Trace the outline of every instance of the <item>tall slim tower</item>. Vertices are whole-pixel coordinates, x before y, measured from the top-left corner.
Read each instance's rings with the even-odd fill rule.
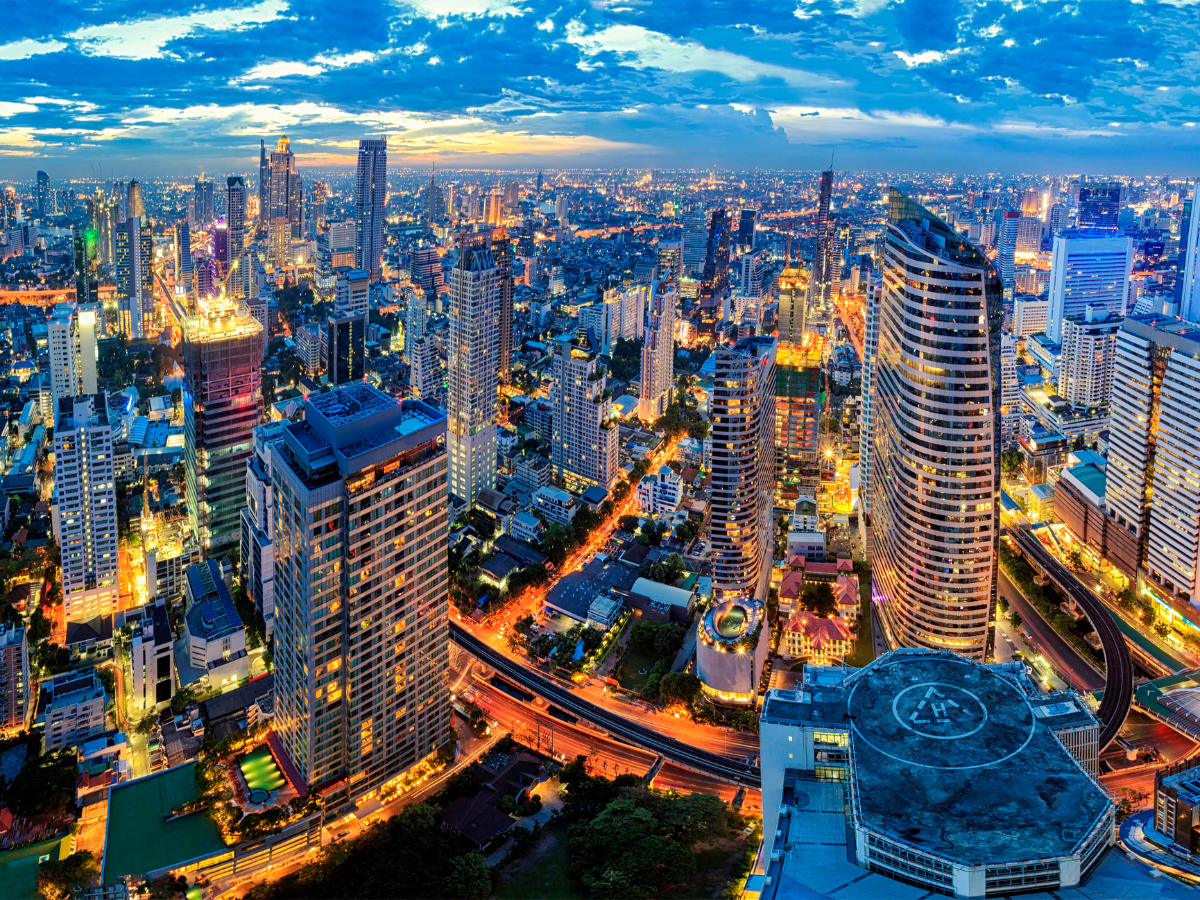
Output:
[[[577,328],[574,332],[561,334],[555,340],[552,367],[554,381],[552,391],[552,457],[555,475],[571,490],[581,491],[597,485],[607,492],[615,485],[618,474],[618,430],[611,421],[605,370],[599,359],[601,348],[591,328]]]
[[[279,139],[277,149],[270,154],[270,184],[268,201],[269,211],[269,237],[273,267],[281,268],[285,265],[293,233],[293,217],[300,204],[298,199],[292,199],[292,192],[298,184],[294,155],[291,151],[289,139],[285,135]]]
[[[1010,209],[1003,212],[1001,217],[998,241],[998,251],[997,262],[1003,286],[1011,289],[1015,284],[1015,276],[1016,272],[1015,257],[1020,228],[1021,215],[1020,211]]]
[[[644,423],[651,424],[664,414],[670,404],[673,384],[674,336],[677,302],[677,294],[674,284],[664,283],[652,286],[648,324],[643,339],[638,416]]]
[[[101,392],[94,395],[65,397],[58,401],[54,439],[55,459],[54,470],[55,494],[52,516],[54,535],[61,549],[64,611],[67,622],[75,622],[112,614],[118,607],[118,558],[116,500],[114,485],[112,442],[105,394]]]
[[[230,176],[227,180],[225,221],[227,238],[228,274],[227,294],[234,298],[242,298],[248,296],[249,278],[250,274],[248,265],[243,258],[245,246],[246,213],[247,195],[244,180],[241,176]]]
[[[37,208],[40,215],[45,216],[51,210],[52,204],[50,198],[49,177],[47,173],[39,170],[37,173]]]
[[[99,232],[93,227],[73,225],[73,241],[76,299],[78,303],[93,303],[98,301],[98,272]]]
[[[275,556],[276,728],[304,783],[325,787],[334,806],[360,799],[397,778],[432,753],[446,738],[452,721],[447,682],[447,420],[440,410],[414,399],[399,402],[368,385],[358,384],[308,396],[304,420],[284,426],[282,442],[272,445],[271,476],[276,498]]]
[[[213,182],[209,180],[196,180],[194,184],[193,205],[194,219],[196,224],[205,228],[215,217]]]
[[[54,411],[57,416],[59,402],[64,398],[94,395],[97,391],[96,306],[61,303],[56,305],[47,323],[47,339],[50,362],[51,387]]]
[[[702,275],[704,266],[707,243],[706,218],[703,209],[691,209],[682,218],[681,259],[682,271],[688,276],[698,278]]]
[[[816,246],[813,260],[811,286],[813,298],[820,303],[830,300],[831,288],[830,254],[831,234],[829,215],[831,201],[833,170],[822,171],[819,188]]]
[[[1000,275],[987,257],[927,210],[893,188],[883,249],[878,349],[873,366],[874,401],[870,499],[872,522],[874,593],[890,645],[951,649],[981,660],[988,656],[993,638],[989,624],[995,605],[999,520],[1002,385],[1000,367],[1003,292]],[[936,320],[936,330],[920,324]]]
[[[186,221],[181,221],[174,226],[174,263],[176,283],[184,286],[187,292],[191,293],[193,289],[192,276],[194,264],[191,248],[191,240],[190,229]]]
[[[142,226],[140,217],[132,217],[116,226],[114,243],[117,296],[122,333],[137,340],[146,337],[154,322],[153,275],[153,240],[150,226]]]
[[[127,187],[127,217],[137,217],[145,220],[146,216],[145,208],[141,189],[140,182],[135,179],[130,181]]]
[[[326,356],[326,371],[330,384],[335,386],[362,380],[365,374],[366,334],[369,316],[370,284],[366,273],[358,269],[340,274],[335,283],[333,310],[328,315],[325,330]]]
[[[1185,202],[1186,226],[1181,223],[1181,249],[1180,256],[1184,264],[1180,271],[1179,314],[1182,319],[1191,322],[1200,322],[1200,195],[1200,180],[1196,180],[1190,205]]]
[[[448,352],[449,389],[447,407],[449,426],[450,492],[472,505],[481,490],[495,487],[498,401],[498,307],[501,290],[499,270],[488,248],[463,247],[458,263],[450,275],[450,338]]]
[[[872,276],[864,298],[864,349],[862,363],[861,390],[859,489],[860,504],[864,514],[871,515],[871,498],[870,491],[873,449],[875,377],[874,373],[878,352],[879,317],[882,294],[882,281],[876,276]]]
[[[360,139],[359,144],[356,181],[355,248],[357,268],[367,273],[371,281],[378,281],[382,275],[382,260],[385,231],[385,211],[387,195],[387,139]]]
[[[244,501],[246,463],[253,450],[252,428],[258,423],[262,409],[261,372],[263,335],[260,323],[242,310],[233,299],[200,297],[194,314],[183,321],[183,351],[187,380],[184,387],[184,435],[187,507],[193,532],[207,557],[220,552],[226,545],[239,541],[241,509]]]
[[[265,140],[260,139],[260,155],[258,175],[258,222],[260,227],[266,226],[270,219],[270,163],[265,147]]]

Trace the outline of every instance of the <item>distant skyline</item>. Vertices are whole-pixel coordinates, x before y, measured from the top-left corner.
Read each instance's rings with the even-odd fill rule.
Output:
[[[505,167],[702,167],[825,168],[834,149],[838,170],[1196,174],[1200,93],[1194,75],[1198,48],[1197,6],[1183,0],[1137,3],[814,0],[686,4],[447,0],[318,2],[261,0],[214,8],[186,4],[169,9],[141,0],[118,0],[90,8],[51,0],[9,7],[0,52],[0,178],[30,180],[39,167],[57,178],[88,177],[95,165],[125,178],[194,171],[255,171],[260,136],[270,144],[286,132],[301,167],[352,165],[358,138],[387,132],[391,166]]]

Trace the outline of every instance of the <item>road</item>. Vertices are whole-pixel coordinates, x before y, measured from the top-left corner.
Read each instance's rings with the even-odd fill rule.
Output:
[[[1001,569],[999,573],[999,591],[1020,615],[1022,621],[1018,630],[1030,632],[1034,646],[1049,660],[1056,673],[1073,688],[1084,693],[1105,688],[1105,679],[1082,657],[1077,649],[1051,627],[1031,606]]]
[[[1131,656],[1122,633],[1104,603],[1077,580],[1040,542],[1026,527],[1008,528],[1008,533],[1030,563],[1050,577],[1064,594],[1072,599],[1087,616],[1103,645],[1106,667],[1106,679],[1104,695],[1097,714],[1103,725],[1098,746],[1102,751],[1117,735],[1129,711],[1133,695],[1134,668]]]
[[[760,786],[758,767],[733,760],[664,735],[658,730],[630,720],[577,695],[563,686],[489,646],[455,622],[450,622],[450,636],[453,641],[506,678],[530,692],[540,696],[579,718],[586,719],[613,735],[712,777],[756,788]]]

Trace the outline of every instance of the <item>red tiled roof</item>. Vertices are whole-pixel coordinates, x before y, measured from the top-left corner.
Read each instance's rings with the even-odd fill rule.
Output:
[[[779,595],[781,599],[798,599],[801,595],[803,588],[804,580],[803,573],[799,572],[785,572],[780,586]]]
[[[848,640],[852,633],[842,617],[828,618],[821,618],[808,611],[800,611],[793,615],[787,623],[786,630],[799,633],[809,638],[814,649],[821,650],[831,642]]]
[[[860,602],[858,581],[856,577],[840,574],[834,591],[838,606],[852,607],[857,608]]]

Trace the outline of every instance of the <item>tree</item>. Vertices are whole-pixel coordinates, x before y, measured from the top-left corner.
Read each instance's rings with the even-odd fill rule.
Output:
[[[638,517],[634,515],[622,515],[618,522],[620,530],[633,534],[638,529],[639,523]]]
[[[52,751],[26,761],[7,791],[7,803],[16,814],[26,817],[61,814],[74,804],[76,772],[75,765],[75,754],[73,749]]]
[[[36,881],[38,890],[46,900],[63,900],[79,893],[76,888],[89,889],[99,877],[99,867],[94,854],[87,850],[79,850],[61,860],[49,859],[39,864]]]
[[[1020,628],[1023,620],[1020,614],[1016,610],[1012,610],[1010,617],[1010,621],[1013,628]]]
[[[805,584],[802,595],[802,605],[804,609],[814,612],[819,618],[829,618],[835,615],[837,607],[836,598],[831,585],[825,582],[818,582],[811,584]]]
[[[491,894],[493,869],[488,865],[484,857],[478,853],[470,853],[463,856],[450,859],[446,866],[446,873],[442,880],[442,892],[444,896],[466,900],[482,900]]]
[[[1009,448],[1003,451],[1001,458],[1001,465],[1002,471],[1006,474],[1015,474],[1019,472],[1021,468],[1022,456],[1019,450],[1015,448]]]
[[[672,672],[664,675],[660,684],[660,696],[665,704],[677,703],[690,706],[699,696],[701,689],[700,679],[692,673]]]
[[[659,628],[654,640],[654,649],[659,658],[673,658],[682,647],[686,636],[686,631],[683,626],[678,623],[665,623]]]

